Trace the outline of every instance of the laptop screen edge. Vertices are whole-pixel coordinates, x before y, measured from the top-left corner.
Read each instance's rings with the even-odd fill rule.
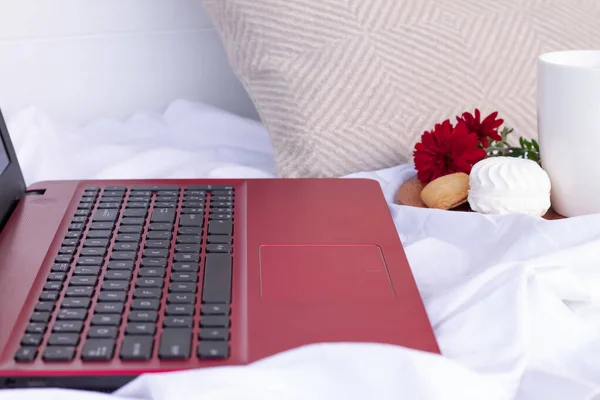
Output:
[[[26,189],[25,182],[22,173],[8,130],[2,111],[0,109],[0,139],[3,143],[7,153],[9,161],[8,165],[0,174],[0,232],[17,202],[22,196]]]

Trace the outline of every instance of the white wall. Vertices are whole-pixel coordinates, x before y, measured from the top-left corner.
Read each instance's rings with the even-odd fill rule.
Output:
[[[180,98],[203,101],[245,116],[256,117],[255,109],[240,83],[233,75],[217,35],[202,10],[200,0],[0,0],[0,106],[7,117],[27,106],[35,105],[55,118],[69,122],[82,123],[103,116],[122,118],[137,110],[149,110],[162,111],[170,101]]]

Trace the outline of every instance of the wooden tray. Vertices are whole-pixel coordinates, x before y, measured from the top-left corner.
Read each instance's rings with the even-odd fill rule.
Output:
[[[415,207],[424,208],[428,208],[419,201],[421,200],[415,200],[414,197],[406,197],[402,198],[399,194],[403,188],[411,186],[419,185],[418,179],[415,177],[403,183],[399,189],[395,197],[397,204]],[[544,219],[549,220],[558,220],[567,218],[563,216],[550,209],[543,217]],[[449,211],[468,212],[473,212],[468,203],[467,203],[455,208]]]

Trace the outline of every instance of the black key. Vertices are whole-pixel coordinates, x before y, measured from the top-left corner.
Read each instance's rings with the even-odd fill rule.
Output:
[[[127,188],[123,186],[107,186],[104,188],[105,192],[108,191],[116,191],[123,192],[127,190]]]
[[[116,191],[105,190],[102,194],[102,196],[111,197],[122,197],[124,194],[124,190],[114,190]]]
[[[83,246],[86,247],[104,247],[104,248],[108,247],[109,241],[108,239],[88,239],[83,242]]]
[[[90,202],[83,202],[78,204],[78,209],[83,210],[88,210],[92,209],[94,204]]]
[[[232,269],[232,257],[228,254],[211,253],[206,255],[203,287],[202,294],[202,299],[203,303],[230,303],[231,299]]]
[[[165,276],[166,270],[165,268],[141,268],[138,273],[139,278],[140,277],[161,277],[161,278]]]
[[[140,226],[144,224],[145,220],[144,218],[133,218],[127,217],[121,219],[121,225],[138,225]]]
[[[132,311],[130,312],[128,317],[128,321],[133,322],[156,322],[158,319],[158,315],[156,311],[150,311],[143,310],[145,311]]]
[[[86,217],[90,214],[90,210],[84,209],[79,209],[81,210],[76,210],[74,214],[76,216],[86,216]]]
[[[50,281],[57,281],[61,282],[65,280],[66,278],[66,273],[62,272],[53,272],[49,274],[47,280]]]
[[[185,293],[170,293],[168,296],[167,302],[170,304],[192,304],[192,306],[195,302],[195,294]]]
[[[177,244],[175,248],[176,253],[177,252],[192,253],[196,253],[200,251],[201,249],[200,245],[196,244]]]
[[[174,328],[193,328],[193,321],[192,317],[186,316],[166,316],[163,321],[163,327]]]
[[[30,320],[30,322],[34,322],[47,323],[50,319],[50,313],[48,312],[39,312],[37,311],[32,313]]]
[[[146,209],[149,202],[151,197],[150,195],[141,195],[138,193],[135,194],[132,194],[128,199],[129,204],[130,203],[146,203]]]
[[[201,214],[184,214],[180,216],[179,224],[180,226],[193,227],[201,227],[203,224],[203,215]]]
[[[233,197],[231,196],[218,196],[220,195],[215,196],[214,193],[211,197],[211,202],[231,202],[233,201]]]
[[[72,287],[68,287],[66,291],[66,296],[69,297],[92,297],[94,292],[94,287],[78,286],[74,286]]]
[[[64,298],[60,306],[64,309],[87,309],[92,301],[88,298]]]
[[[162,290],[157,288],[138,288],[134,290],[133,298],[138,299],[160,299],[162,296]]]
[[[57,320],[68,320],[83,321],[86,319],[87,315],[87,310],[85,309],[73,309],[65,308],[60,310],[57,316]]]
[[[77,250],[77,248],[72,246],[64,246],[59,249],[59,253],[62,254],[66,254],[73,255]]]
[[[107,250],[106,248],[98,247],[91,247],[87,248],[83,248],[80,254],[83,256],[99,256],[104,257],[106,254]]]
[[[121,321],[121,315],[119,314],[95,314],[92,319],[91,323],[92,325],[113,326],[119,326]]]
[[[40,294],[39,299],[41,301],[54,301],[58,298],[59,294],[57,291],[44,291]]]
[[[116,243],[113,247],[113,251],[137,251],[139,247],[139,243],[135,242],[119,242],[121,243]]]
[[[135,251],[116,251],[118,252],[113,252],[110,256],[111,261],[112,260],[123,261],[135,261],[137,254]]]
[[[77,346],[79,343],[79,334],[73,333],[53,333],[49,338],[48,343],[49,345],[68,346]]]
[[[132,261],[110,261],[107,266],[108,271],[109,270],[132,270],[134,267],[134,262]]]
[[[100,272],[100,267],[94,266],[80,266],[76,267],[73,273],[76,276],[98,276]]]
[[[127,291],[129,288],[129,281],[113,280],[109,280],[111,281],[104,281],[102,285],[102,290],[111,291]]]
[[[160,307],[160,301],[156,299],[135,299],[132,303],[131,308],[135,310],[158,310]]]
[[[88,232],[87,237],[88,238],[102,239],[106,239],[110,238],[111,234],[111,230],[93,230]]]
[[[230,323],[229,316],[222,316],[209,315],[205,316],[202,316],[200,320],[200,327],[210,327],[225,328],[229,327]]]
[[[54,309],[54,303],[52,302],[38,302],[35,307],[35,311],[46,312],[52,312]]]
[[[80,333],[83,329],[83,321],[56,321],[53,326],[52,332],[71,333]]]
[[[96,257],[84,256],[79,258],[77,262],[77,265],[90,266],[100,266],[103,264],[104,258],[102,257]]]
[[[90,229],[93,230],[110,230],[114,229],[115,223],[112,221],[108,222],[94,222],[90,225]],[[113,211],[111,210],[104,210],[107,211]]]
[[[149,230],[152,231],[172,231],[173,229],[173,224],[169,223],[151,223],[149,226]]]
[[[154,323],[128,323],[126,327],[126,335],[155,335],[156,327]]]
[[[123,199],[123,197],[121,196],[103,196],[100,200],[100,201],[106,203],[104,202],[120,203]]]
[[[75,276],[70,279],[69,284],[71,286],[95,286],[97,282],[97,277],[93,276]]]
[[[92,326],[88,331],[87,336],[91,338],[117,338],[118,334],[118,328],[113,326]]]
[[[231,253],[232,250],[231,245],[227,244],[216,244],[212,243],[214,244],[207,244],[206,249],[207,253]]]
[[[231,236],[227,235],[209,235],[207,239],[207,243],[212,244],[231,244],[232,240]]]
[[[151,197],[152,195],[152,191],[134,190],[132,190],[131,196],[138,197]]]
[[[164,191],[179,191],[179,186],[169,185],[146,185],[142,186],[136,186],[131,188],[132,191],[147,191],[151,192]]]
[[[176,208],[177,206],[177,202],[157,202],[153,205],[157,208]]]
[[[145,209],[138,208],[134,209],[127,209],[123,212],[123,216],[126,217],[133,217],[137,218],[138,217],[145,218],[147,214],[147,210]]]
[[[128,209],[145,209],[149,208],[149,203],[145,201],[132,201],[130,197],[128,204],[127,202],[126,207]]]
[[[177,328],[169,328],[164,329],[160,339],[159,354],[159,359],[179,359],[184,360],[190,358],[192,339],[192,333],[191,329]]]
[[[43,357],[44,361],[70,361],[74,359],[75,353],[75,347],[69,346],[49,346],[44,350]]]
[[[79,242],[77,239],[65,239],[62,244],[64,246],[77,246]]]
[[[184,196],[184,201],[195,201],[204,202],[205,200],[205,196],[203,195],[188,195]]]
[[[233,218],[231,214],[210,214],[209,217],[210,220],[232,220]]]
[[[174,190],[161,190],[157,192],[157,196],[179,196],[179,192],[178,190],[172,191]]]
[[[182,209],[182,214],[196,214],[203,215],[204,209],[203,207],[186,207]]]
[[[210,340],[225,341],[229,340],[230,336],[228,329],[218,328],[202,328],[199,332],[199,339],[204,340]]]
[[[168,249],[170,246],[171,242],[168,240],[147,240],[145,244],[145,248],[159,248]]]
[[[124,303],[116,302],[104,302],[102,303],[98,303],[95,308],[93,312],[100,314],[122,314],[124,309]]]
[[[143,231],[143,226],[133,225],[127,225],[123,226],[120,226],[118,232],[124,234],[141,234]],[[118,239],[120,235],[117,236],[117,241],[119,241]]]
[[[172,270],[176,272],[195,272],[199,271],[199,267],[197,263],[180,262],[176,262],[173,266]]]
[[[229,315],[230,313],[230,306],[227,304],[204,304],[201,309],[201,314],[204,315]]]
[[[211,213],[224,214],[233,214],[233,209],[231,208],[215,208],[211,207]]]
[[[186,189],[184,193],[186,195],[206,195],[207,191],[208,190],[203,190],[197,189],[199,190],[193,189]]]
[[[145,249],[143,253],[143,257],[151,257],[168,258],[169,254],[169,251],[165,249]]]
[[[64,263],[60,263],[58,264],[54,264],[51,270],[53,272],[64,272],[68,271],[69,267],[69,264]]]
[[[201,236],[195,235],[178,235],[177,239],[177,243],[180,244],[200,244],[201,242]]]
[[[118,212],[118,211],[121,206],[121,202],[101,202],[98,207],[100,209],[108,209],[112,211]]]
[[[114,340],[110,339],[104,339],[88,338],[83,347],[81,355],[81,359],[84,361],[108,361],[112,359],[114,351],[115,344]]]
[[[117,209],[99,209],[93,214],[92,221],[95,222],[112,222],[114,223],[117,219],[119,214],[119,210]],[[119,204],[118,203],[116,208],[117,208],[121,205]]]
[[[47,291],[60,291],[62,288],[62,282],[58,281],[53,281],[45,283],[43,289]]]
[[[204,359],[225,359],[229,357],[229,346],[228,342],[224,341],[201,341],[198,346],[197,354],[199,358]]]
[[[208,235],[231,235],[233,231],[232,221],[228,220],[210,220],[208,228]]]
[[[41,344],[42,339],[42,335],[40,334],[25,334],[22,339],[21,341],[21,345],[24,346],[37,346]]]
[[[73,257],[72,255],[66,254],[60,254],[56,256],[55,261],[57,263],[69,263],[72,261]]]
[[[154,240],[171,240],[172,233],[169,231],[151,231],[147,233],[147,239]]]
[[[85,216],[74,216],[71,221],[73,223],[85,223],[87,221],[87,217]]]
[[[151,222],[160,222],[173,223],[175,218],[176,212],[176,210],[172,208],[155,208],[152,213],[151,220]]]
[[[216,190],[211,192],[213,197],[216,196],[234,196],[234,191],[232,190]]]
[[[198,227],[179,227],[178,232],[179,235],[202,235],[202,228]]]
[[[136,281],[136,287],[139,288],[162,288],[163,286],[163,280],[160,278],[138,278]]]
[[[96,199],[96,195],[94,194],[89,195],[91,196],[85,196],[81,197],[80,202],[95,202]]]
[[[118,234],[116,237],[116,242],[135,242],[139,243],[141,240],[141,236],[140,234],[130,233],[121,233],[123,234]]]
[[[141,262],[141,266],[144,267],[157,267],[166,268],[167,266],[167,259],[165,258],[143,258]]]
[[[176,196],[157,196],[156,199],[157,202],[174,202],[178,201],[178,197]]]
[[[65,234],[65,238],[70,238],[77,239],[81,238],[83,231],[70,231]]]
[[[127,296],[127,292],[123,291],[103,291],[99,293],[98,301],[101,302],[123,302],[125,301]]]
[[[203,201],[184,201],[182,205],[185,208],[203,208],[205,204],[205,202]]]
[[[125,280],[129,281],[130,280],[132,276],[132,272],[124,270],[110,270],[105,273],[104,280]]]
[[[194,306],[189,304],[169,304],[171,305],[167,305],[165,313],[167,314],[165,315],[182,316],[193,316],[194,314]]]
[[[176,253],[174,257],[174,261],[179,262],[193,262],[198,263],[200,260],[200,255],[197,253]]]
[[[14,357],[15,361],[20,362],[30,362],[34,361],[37,355],[37,349],[34,347],[21,347],[17,352]]]
[[[212,202],[211,203],[211,207],[218,208],[229,208],[233,207],[233,203],[231,202],[224,202],[214,201]]]
[[[125,361],[134,360],[149,360],[152,356],[154,340],[152,336],[133,336],[127,335],[123,340],[120,353],[120,358]]]
[[[26,330],[27,333],[37,333],[42,334],[45,332],[46,328],[46,324],[44,323],[29,323]]]
[[[196,284],[194,283],[182,282],[174,282],[170,284],[169,288],[169,292],[182,293],[195,293],[196,291]]]
[[[171,274],[171,281],[174,282],[196,282],[198,278],[197,274],[193,273],[183,272],[175,272]]]

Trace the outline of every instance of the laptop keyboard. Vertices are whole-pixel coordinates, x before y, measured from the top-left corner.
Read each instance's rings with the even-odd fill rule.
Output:
[[[232,269],[232,246],[234,239],[234,188],[226,185],[205,185],[201,186],[111,186],[103,188],[88,187],[83,194],[28,324],[14,359],[19,362],[32,362],[39,359],[48,362],[66,362],[79,359],[85,362],[111,361],[117,358],[124,361],[159,359],[165,360],[212,359],[225,359],[229,357]]]

